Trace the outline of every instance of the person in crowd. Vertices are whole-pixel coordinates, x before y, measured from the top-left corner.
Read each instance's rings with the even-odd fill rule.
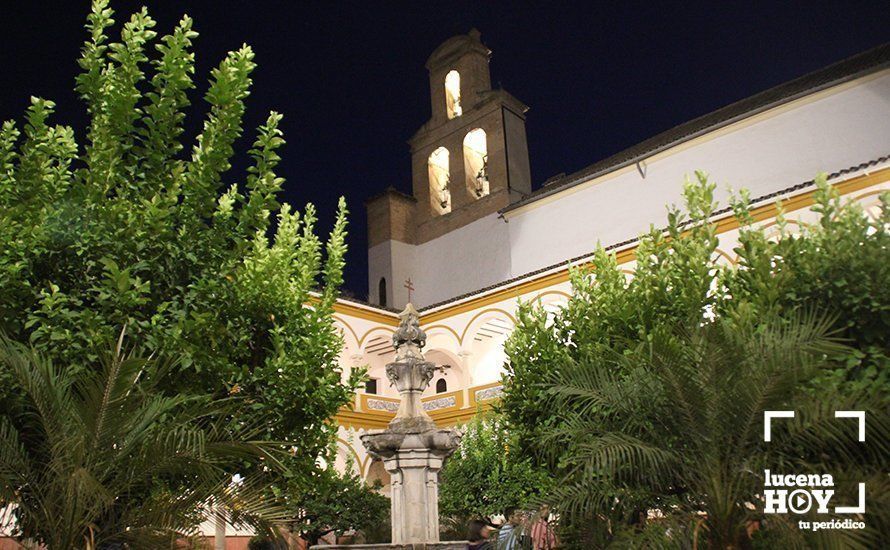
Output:
[[[537,514],[530,530],[533,550],[552,550],[558,547],[558,541],[553,526],[549,523],[550,513],[549,505],[544,504],[540,508]]]
[[[520,527],[522,523],[523,517],[522,511],[515,507],[506,507],[504,512],[505,522],[501,527],[498,534],[498,550],[523,550],[530,547],[528,543],[527,538],[521,531]]]
[[[467,540],[468,538],[467,550],[493,550],[489,538],[492,532],[491,526],[486,522],[479,520],[473,520],[469,523]]]

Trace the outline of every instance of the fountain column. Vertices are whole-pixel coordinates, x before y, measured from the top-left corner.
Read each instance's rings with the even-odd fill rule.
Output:
[[[385,431],[363,435],[361,439],[370,455],[381,460],[391,477],[392,544],[435,543],[439,541],[438,491],[438,475],[446,458],[452,454],[460,442],[460,435],[454,430],[436,428],[434,422],[422,406],[421,397],[439,367],[425,360],[422,353],[427,335],[420,329],[418,313],[410,302],[400,316],[401,322],[393,337],[393,344],[397,352],[395,360],[386,366],[387,377],[398,390],[401,398],[397,414]]]

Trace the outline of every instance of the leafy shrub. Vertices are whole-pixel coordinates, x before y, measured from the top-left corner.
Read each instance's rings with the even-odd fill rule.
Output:
[[[92,369],[124,324],[145,351],[179,359],[157,388],[171,395],[238,395],[245,404],[238,419],[267,427],[264,436],[301,449],[289,462],[293,475],[309,475],[334,434],[330,419],[352,398],[357,377],[343,383],[337,357],[342,342],[330,316],[342,280],[346,208],[342,200],[333,230],[326,241],[316,235],[316,214],[311,204],[301,213],[277,201],[284,180],[275,172],[283,142],[280,113],[270,113],[249,150],[250,166],[244,175],[230,174],[254,69],[254,52],[246,45],[228,54],[212,72],[203,96],[209,108],[195,143],[185,142],[186,114],[195,95],[193,41],[197,36],[191,19],[185,15],[170,34],[159,37],[146,8],[124,21],[118,42],[109,41],[113,13],[106,0],[93,1],[75,89],[85,103],[89,119],[86,136],[77,136],[71,127],[52,124],[53,102],[33,97],[21,129],[12,121],[3,122],[0,140],[0,329],[16,340],[29,343],[73,374]],[[0,402],[5,409],[14,408],[21,392],[6,373],[0,372]]]
[[[454,525],[455,534],[460,533],[459,538],[464,538],[467,522],[471,519],[483,518],[489,522],[493,516],[501,515],[507,507],[525,508],[531,506],[539,496],[550,487],[550,474],[544,470],[535,467],[530,459],[517,453],[519,445],[502,421],[495,417],[484,418],[477,417],[463,427],[463,436],[459,447],[447,461],[442,471],[439,493],[439,504],[440,514]]]
[[[507,343],[508,369],[500,408],[524,455],[556,472],[559,480],[548,496],[560,513],[567,538],[583,545],[605,545],[639,531],[649,510],[657,509],[685,526],[706,511],[699,539],[712,546],[748,544],[750,522],[761,519],[762,465],[776,464],[794,471],[829,471],[844,479],[869,479],[868,530],[840,534],[848,545],[872,543],[887,521],[881,454],[887,451],[887,382],[890,323],[890,295],[886,282],[890,268],[890,195],[882,196],[883,212],[877,219],[868,218],[858,205],[842,203],[837,193],[819,177],[815,199],[819,222],[793,235],[782,214],[778,218],[781,239],[771,240],[753,220],[744,194],[732,204],[741,228],[738,267],[714,264],[717,233],[709,218],[715,212],[714,185],[700,174],[684,188],[688,214],[671,208],[665,232],[652,230],[640,240],[632,279],[621,273],[614,257],[598,249],[591,266],[572,270],[573,297],[565,308],[553,315],[528,303],[520,306],[517,329]],[[764,408],[801,410],[787,435],[789,444],[763,447],[759,429]],[[873,436],[866,446],[837,431],[834,409],[866,409]],[[785,528],[780,517],[773,517],[769,528],[788,543],[803,544],[808,538]]]

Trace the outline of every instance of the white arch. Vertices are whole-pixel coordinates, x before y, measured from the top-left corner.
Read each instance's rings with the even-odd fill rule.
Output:
[[[438,347],[460,349],[460,335],[452,328],[443,324],[438,325],[432,325],[428,327],[422,327],[427,335],[427,346],[431,347]]]
[[[365,480],[368,485],[371,485],[374,481],[379,480],[383,485],[380,492],[387,496],[390,496],[391,490],[391,478],[384,466],[382,461],[378,460],[373,460],[369,465]]]
[[[469,377],[469,372],[464,366],[462,358],[456,353],[448,349],[436,348],[428,348],[423,351],[426,359],[440,366],[446,366],[450,367],[443,372],[437,373],[431,381],[430,386],[425,394],[435,393],[435,385],[438,379],[443,378],[447,380],[449,390],[462,388],[468,385]]]
[[[500,317],[508,321],[509,326],[511,330],[515,327],[516,321],[515,317],[512,313],[500,308],[488,308],[474,315],[465,326],[460,338],[461,344],[466,347],[476,335],[479,327],[491,319],[496,317]]]
[[[477,385],[493,382],[499,379],[503,373],[506,356],[504,352],[504,343],[515,327],[515,317],[510,313],[500,308],[490,308],[479,313],[473,317],[466,327],[462,341],[462,348],[467,353],[466,362],[472,373],[472,379],[468,381],[468,385]]]

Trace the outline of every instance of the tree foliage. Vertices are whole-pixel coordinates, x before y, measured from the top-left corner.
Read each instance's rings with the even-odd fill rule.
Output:
[[[601,545],[622,540],[622,525],[644,523],[648,509],[667,513],[674,539],[661,543],[677,546],[686,535],[715,547],[743,547],[752,543],[745,528],[762,516],[762,469],[768,463],[794,471],[834,472],[841,480],[869,479],[871,491],[867,517],[870,529],[848,543],[865,543],[886,524],[881,458],[887,443],[887,343],[889,298],[885,283],[890,262],[888,196],[882,197],[883,213],[871,219],[856,204],[842,204],[836,192],[820,178],[815,196],[819,222],[792,235],[791,226],[779,215],[779,239],[770,239],[752,217],[744,193],[732,204],[741,225],[738,267],[715,264],[717,235],[709,219],[715,210],[712,184],[702,173],[684,189],[688,214],[671,208],[666,232],[652,230],[640,240],[634,274],[630,279],[618,269],[615,257],[598,250],[590,267],[572,270],[573,298],[555,316],[529,303],[520,307],[518,327],[506,345],[509,363],[501,409],[522,445],[522,452],[558,472],[561,481],[549,496],[575,540]],[[770,408],[802,411],[788,435],[789,443],[762,448],[762,412]],[[861,445],[839,432],[832,416],[834,409],[865,409],[875,435],[870,445]],[[766,523],[787,536],[779,517]],[[652,528],[638,532],[651,537]]]
[[[306,482],[292,485],[285,496],[286,507],[293,518],[290,523],[294,532],[298,534],[311,545],[318,544],[321,538],[331,532],[339,536],[351,531],[361,531],[372,530],[387,522],[390,505],[389,499],[378,492],[380,485],[369,485],[355,472],[351,461],[342,474],[331,468],[321,470]]]
[[[77,138],[71,127],[52,124],[53,102],[33,97],[22,127],[8,120],[0,132],[0,331],[27,342],[75,375],[92,368],[123,325],[143,348],[179,360],[158,387],[171,394],[239,395],[244,401],[248,423],[266,425],[266,436],[298,447],[294,471],[311,471],[330,438],[329,420],[352,395],[354,380],[342,383],[337,358],[341,342],[330,315],[342,278],[346,209],[343,200],[330,236],[325,241],[316,235],[316,211],[309,204],[302,213],[276,200],[284,180],[276,172],[283,140],[279,113],[270,113],[249,150],[250,165],[242,181],[229,174],[255,66],[253,51],[246,45],[230,53],[211,73],[204,97],[208,110],[194,145],[185,146],[186,116],[195,92],[193,43],[197,36],[191,19],[185,15],[169,35],[158,37],[154,21],[143,7],[122,24],[119,42],[108,37],[115,24],[107,0],[95,0],[86,26],[89,36],[83,45],[76,87],[90,118],[85,138]],[[6,374],[2,386],[4,407],[13,407],[19,393]]]
[[[890,318],[890,256],[890,192],[880,194],[881,204],[868,215],[855,203],[844,204],[836,189],[826,184],[824,178],[818,178],[813,209],[820,216],[817,223],[802,226],[779,214],[776,235],[771,238],[753,222],[745,193],[733,205],[738,218],[744,225],[740,234],[739,269],[726,270],[724,284],[734,298],[721,307],[730,311],[736,303],[746,303],[764,315],[785,313],[801,307],[819,310],[831,314],[834,320],[833,328],[847,341],[849,349],[821,374],[815,384],[822,390],[838,389],[843,392],[867,391],[890,401],[886,390],[890,381],[890,345],[887,338]]]
[[[260,528],[276,518],[276,506],[265,497],[265,484],[260,476],[244,480],[236,487],[230,486],[231,474],[225,469],[234,460],[248,459],[261,460],[272,469],[280,466],[281,447],[254,440],[264,431],[246,423],[234,428],[223,420],[237,408],[236,399],[191,395],[163,396],[156,390],[165,366],[151,369],[153,361],[128,354],[122,349],[123,333],[116,349],[102,358],[100,367],[76,372],[59,365],[32,349],[0,337],[0,362],[23,392],[20,408],[0,414],[0,505],[14,504],[15,535],[52,549],[71,548],[95,549],[117,544],[132,548],[161,548],[180,538],[195,535],[203,511],[213,503],[241,511],[241,517]]]
[[[508,506],[522,508],[529,505],[550,487],[550,473],[533,465],[530,459],[519,454],[519,444],[497,416],[489,418],[477,417],[464,427],[460,446],[447,461],[441,473],[439,499],[440,515],[451,519],[461,531],[465,530],[467,520],[480,518],[490,522],[492,517],[501,515]]]

